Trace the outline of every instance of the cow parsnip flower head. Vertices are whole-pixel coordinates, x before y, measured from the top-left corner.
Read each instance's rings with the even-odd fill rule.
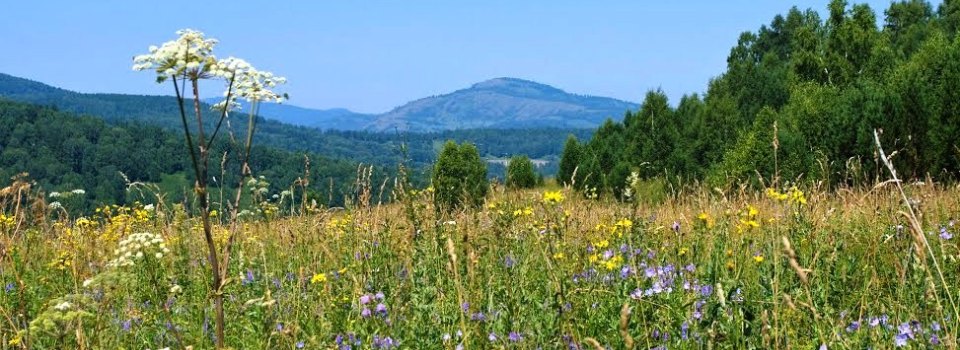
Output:
[[[219,66],[227,72],[227,80],[233,80],[233,89],[224,92],[225,99],[212,107],[217,110],[222,110],[225,106],[232,110],[240,109],[240,104],[236,102],[237,98],[242,98],[252,103],[265,101],[281,103],[287,98],[286,94],[280,94],[272,90],[279,85],[286,83],[286,78],[274,75],[273,73],[256,69],[245,60],[233,57],[229,57],[219,62]]]
[[[149,53],[134,57],[133,70],[141,71],[146,70],[154,70],[157,74],[157,82],[162,82],[173,76],[183,76],[193,79],[203,79],[215,77],[228,77],[230,73],[220,63],[213,54],[213,48],[219,42],[215,39],[206,38],[202,32],[190,29],[184,29],[177,32],[178,38],[158,46],[149,46]]]

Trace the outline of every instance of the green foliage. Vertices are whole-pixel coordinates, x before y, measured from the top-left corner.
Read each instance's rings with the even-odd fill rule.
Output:
[[[534,188],[538,183],[538,176],[534,169],[534,165],[527,156],[521,155],[512,157],[509,163],[506,174],[506,184],[511,187],[516,188]]]
[[[602,180],[601,191],[619,196],[626,169],[635,169],[642,179],[669,179],[674,187],[696,179],[721,187],[735,181],[768,186],[773,179],[819,181],[831,187],[875,181],[885,170],[879,165],[872,131],[879,130],[882,144],[899,155],[894,159],[899,173],[909,178],[955,179],[960,171],[960,75],[960,44],[955,35],[960,6],[957,1],[945,1],[935,13],[931,4],[921,0],[896,1],[884,12],[885,24],[877,26],[876,14],[868,5],[850,5],[844,0],[831,1],[823,20],[815,11],[792,9],[753,32],[743,32],[728,56],[726,72],[710,81],[705,95],[685,95],[674,108],[661,90],[649,91],[638,111],[629,111],[620,123],[608,121],[597,130],[577,164],[581,168],[596,160]],[[562,166],[570,170],[576,166],[567,163]]]
[[[433,186],[435,190],[434,201],[438,210],[449,212],[465,206],[480,206],[483,202],[488,191],[487,172],[486,164],[480,157],[476,147],[472,144],[466,143],[459,145],[452,141],[447,141],[439,155],[433,171]]]
[[[569,135],[564,145],[563,150],[559,164],[559,168],[557,174],[557,178],[560,184],[565,185],[570,185],[575,182],[577,182],[574,176],[583,156],[583,152],[582,147],[574,135]],[[575,175],[581,176],[579,173]]]
[[[80,117],[50,108],[0,100],[0,118],[12,128],[0,128],[0,179],[9,179],[16,174],[26,172],[46,192],[66,192],[82,188],[86,193],[79,199],[61,203],[69,212],[77,214],[87,212],[102,204],[125,204],[141,198],[134,198],[127,192],[127,182],[158,183],[167,202],[181,202],[192,197],[193,171],[187,171],[189,159],[183,155],[184,143],[183,135],[153,126],[132,123],[112,125],[94,117]],[[251,155],[252,168],[255,174],[265,176],[275,181],[271,191],[275,193],[285,189],[304,174],[304,156],[311,158],[310,181],[318,187],[310,190],[321,193],[319,205],[343,205],[344,195],[350,195],[348,187],[356,178],[356,164],[348,161],[334,160],[307,153],[285,151],[268,147],[254,146]],[[223,179],[218,165],[211,175],[217,179],[210,183],[216,187],[236,184],[239,164],[234,145],[227,142],[213,144],[212,154],[228,156]],[[376,171],[379,181],[390,174],[388,169],[381,167]]]
[[[446,140],[474,143],[483,157],[506,157],[516,154],[524,154],[534,159],[546,160],[547,164],[539,170],[547,174],[555,174],[565,135],[572,134],[583,140],[589,139],[593,131],[589,129],[566,129],[546,127],[535,127],[520,129],[468,129],[418,133],[321,130],[330,125],[319,125],[315,128],[285,124],[271,119],[258,118],[255,144],[295,152],[309,152],[323,157],[393,168],[405,157],[411,172],[411,181],[423,186],[430,178],[424,175],[431,168],[440,148]],[[157,126],[182,135],[182,124],[174,97],[109,94],[86,94],[69,91],[0,73],[0,96],[16,101],[55,107],[63,111],[102,118],[110,125],[143,124]],[[241,133],[246,131],[247,121],[244,114],[243,118],[231,118],[231,127]],[[491,169],[491,176],[503,176],[505,171]],[[200,109],[207,115],[211,109],[205,102]],[[213,128],[212,120],[204,127]],[[401,154],[401,145],[407,149]]]

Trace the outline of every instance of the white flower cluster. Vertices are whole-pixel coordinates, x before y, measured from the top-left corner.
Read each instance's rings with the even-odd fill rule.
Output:
[[[271,101],[281,103],[286,97],[273,91],[278,85],[286,83],[286,78],[277,76],[270,72],[258,70],[244,60],[238,58],[230,57],[222,61],[226,68],[235,73],[234,86],[234,90],[231,97],[231,100],[236,97],[245,99],[249,102]],[[231,105],[235,101],[230,101]]]
[[[146,256],[152,256],[158,259],[170,252],[161,236],[149,233],[135,233],[120,241],[119,246],[114,252],[116,258],[108,263],[107,266],[114,267],[133,266],[137,260],[141,260]]]
[[[271,90],[278,85],[286,83],[286,79],[265,71],[259,71],[244,60],[234,57],[218,60],[212,52],[218,40],[206,38],[203,33],[190,29],[177,31],[178,39],[164,43],[160,46],[149,46],[149,53],[134,57],[133,70],[141,71],[153,69],[157,74],[157,81],[162,82],[173,76],[185,76],[191,79],[221,78],[228,81],[233,80],[234,88],[229,100],[214,105],[214,109],[236,109],[240,106],[234,101],[238,97],[252,102],[267,101],[282,102],[286,97]]]
[[[204,33],[190,29],[184,29],[177,32],[178,39],[164,43],[160,47],[154,46],[149,46],[149,53],[134,57],[133,70],[141,71],[150,69],[155,70],[158,76],[156,81],[161,82],[172,76],[185,75],[196,79],[214,77],[230,77],[232,73],[225,68],[216,58],[213,54],[213,49],[218,40],[205,38]]]

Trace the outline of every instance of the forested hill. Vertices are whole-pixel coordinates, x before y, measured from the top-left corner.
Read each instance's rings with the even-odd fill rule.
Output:
[[[421,170],[432,163],[445,140],[468,141],[476,144],[482,154],[488,157],[506,157],[520,154],[549,161],[541,171],[552,176],[566,135],[573,134],[582,139],[591,136],[592,129],[563,129],[548,127],[521,129],[471,129],[440,131],[428,133],[343,131],[323,130],[311,127],[289,125],[274,120],[258,118],[256,144],[297,152],[311,152],[334,159],[343,159],[366,164],[396,166],[404,156],[399,149],[402,143],[406,148],[406,156],[414,167]],[[132,123],[157,126],[178,132],[183,127],[174,97],[113,94],[84,94],[57,88],[37,82],[0,73],[0,97],[29,103],[55,107],[64,111],[99,117],[111,123]],[[231,117],[231,130],[246,131],[247,116],[243,113],[233,113]],[[207,120],[211,127],[215,119],[205,103],[202,109],[210,116]],[[503,170],[493,169],[492,174],[498,175]]]
[[[186,156],[183,135],[154,126],[131,123],[120,125],[111,125],[98,118],[78,116],[51,108],[10,101],[0,98],[0,118],[7,127],[0,128],[0,177],[6,181],[16,174],[27,172],[30,178],[47,191],[69,192],[75,189],[83,189],[86,193],[78,198],[71,199],[70,209],[77,210],[87,209],[96,204],[121,204],[135,199],[126,190],[126,181],[121,173],[127,176],[129,180],[159,184],[169,202],[178,202],[191,189],[193,173]],[[254,173],[265,177],[271,184],[272,194],[288,188],[299,176],[303,176],[305,155],[310,157],[311,179],[313,184],[325,184],[310,189],[311,196],[321,204],[339,204],[350,190],[348,186],[355,181],[357,166],[355,162],[330,159],[311,154],[278,150],[270,147],[256,146],[252,149],[251,162]],[[238,161],[228,162],[227,178],[214,183],[234,184]],[[215,145],[213,154],[221,154],[231,149],[224,141]],[[389,169],[377,168],[377,178],[385,177]],[[219,161],[215,161],[212,174],[220,174]],[[327,184],[334,183],[333,194]]]
[[[711,80],[705,94],[686,95],[673,108],[662,91],[649,91],[638,112],[628,114],[621,122],[602,125],[584,148],[573,142],[568,163],[561,166],[559,177],[568,179],[573,168],[579,164],[581,173],[597,174],[586,185],[618,192],[631,170],[638,170],[642,176],[707,180],[710,184],[724,184],[734,180],[785,178],[824,181],[827,185],[873,183],[878,177],[887,176],[876,155],[873,130],[882,130],[880,138],[888,154],[896,152],[894,160],[903,178],[956,178],[960,167],[960,41],[956,32],[960,26],[960,0],[947,0],[937,7],[920,0],[900,1],[879,12],[862,3],[851,6],[841,0],[831,1],[824,19],[813,10],[792,9],[753,32],[743,33],[728,55],[726,72]]]

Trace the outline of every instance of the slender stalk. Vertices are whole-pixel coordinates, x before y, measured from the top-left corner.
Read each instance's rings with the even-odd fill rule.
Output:
[[[191,134],[189,130],[188,123],[186,117],[184,103],[184,99],[181,93],[181,89],[178,85],[176,76],[173,76],[173,83],[180,112],[184,130],[188,150],[190,154],[193,167],[194,168],[197,181],[199,181],[200,177],[199,168],[197,158],[195,153]],[[185,81],[186,77],[183,78]]]
[[[199,162],[195,162],[195,169],[198,174],[195,190],[198,198],[205,239],[208,251],[208,260],[213,271],[211,285],[213,292],[215,319],[215,347],[224,349],[224,330],[225,326],[223,304],[222,283],[225,272],[221,268],[217,254],[216,244],[213,238],[209,214],[209,206],[207,188],[207,173],[209,150],[204,144],[205,140],[199,99],[198,82],[197,78],[191,78],[191,82],[194,99],[194,110],[197,122],[199,145]]]
[[[228,113],[229,105],[229,101],[231,101],[232,94],[236,75],[234,74],[229,81],[227,93],[225,101],[226,101],[220,117],[215,129],[210,138],[207,144],[207,149],[211,148],[214,141],[218,133],[221,128],[223,122],[226,118]]]

